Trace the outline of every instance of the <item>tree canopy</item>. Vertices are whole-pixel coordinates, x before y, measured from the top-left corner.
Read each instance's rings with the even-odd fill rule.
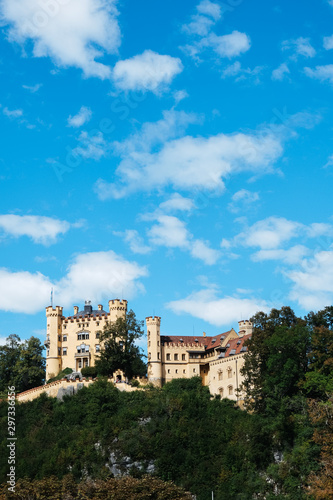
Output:
[[[39,339],[33,336],[29,339],[21,343],[21,339],[18,335],[12,334],[6,340],[6,346],[0,346],[0,392],[7,392],[7,386],[15,386],[17,392],[22,392],[34,387],[42,385],[45,379],[45,359],[43,353],[44,349]]]
[[[146,376],[146,365],[143,361],[143,356],[139,347],[134,343],[143,336],[143,321],[138,321],[132,309],[126,313],[125,318],[120,317],[114,322],[108,322],[105,327],[100,337],[101,345],[101,350],[99,358],[96,363],[97,374],[106,375],[111,375],[117,370],[122,370],[126,377],[130,379],[134,376]]]

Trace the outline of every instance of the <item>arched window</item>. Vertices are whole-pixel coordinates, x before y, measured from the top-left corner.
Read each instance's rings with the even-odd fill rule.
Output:
[[[223,372],[220,370],[218,373],[218,380],[223,380]]]
[[[228,378],[232,378],[232,368],[230,367],[229,366],[227,372],[228,370]]]
[[[224,395],[224,390],[221,386],[219,389],[219,394],[222,399]]]
[[[230,385],[228,387],[228,392],[229,396],[232,395],[233,395],[233,387],[234,386]]]

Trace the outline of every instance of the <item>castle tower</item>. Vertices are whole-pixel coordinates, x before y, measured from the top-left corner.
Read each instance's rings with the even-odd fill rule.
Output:
[[[148,352],[148,382],[149,382],[158,387],[162,387],[162,369],[161,348],[160,331],[161,317],[147,317],[146,320],[147,330]]]
[[[128,304],[127,300],[123,300],[115,299],[116,300],[111,300],[109,301],[109,305],[110,321],[115,321],[120,317],[121,317],[125,318],[127,311],[127,304]]]
[[[46,363],[46,381],[51,378],[57,375],[61,369],[61,333],[62,319],[63,307],[56,306],[54,310],[52,306],[46,307],[47,327],[47,338],[44,344],[47,350]]]
[[[242,320],[238,322],[239,326],[239,336],[243,336],[245,335],[252,334],[253,328],[253,324],[248,320]]]

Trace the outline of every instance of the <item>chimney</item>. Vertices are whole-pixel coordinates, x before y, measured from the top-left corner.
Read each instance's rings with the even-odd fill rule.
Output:
[[[98,310],[101,311],[103,310],[103,305],[99,304],[98,305]]]
[[[206,332],[203,332],[203,337],[206,337]]]
[[[86,314],[91,314],[92,312],[92,310],[91,301],[85,301],[84,312]]]
[[[78,314],[79,308],[78,306],[74,306],[74,315]]]

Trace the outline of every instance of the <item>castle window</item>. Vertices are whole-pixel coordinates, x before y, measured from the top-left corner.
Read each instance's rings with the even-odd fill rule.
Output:
[[[174,360],[177,361],[178,359],[178,354],[174,354]]]
[[[88,359],[84,359],[83,363],[84,361],[84,367],[88,367]]]
[[[47,356],[49,356],[49,348],[47,351]]]
[[[67,355],[67,348],[63,348],[63,354],[64,356]]]
[[[61,342],[61,335],[58,335],[58,341]]]
[[[96,339],[99,339],[100,337],[100,332],[96,332],[96,336],[95,334]]]
[[[170,369],[168,369],[168,374],[170,374]]]
[[[62,355],[61,354],[61,349],[59,346],[58,351],[58,356]]]
[[[99,326],[99,322],[96,322],[96,326]]]
[[[151,341],[148,342],[148,347],[152,346],[151,345]]]
[[[193,368],[193,373],[196,373],[196,368]]]
[[[95,348],[96,353],[100,352],[100,345],[96,345]]]
[[[157,346],[159,347],[160,346],[160,342],[158,340],[157,342]]]
[[[151,358],[151,354],[149,351],[148,356],[148,360],[152,359]]]
[[[175,373],[178,374],[178,369],[177,370],[176,368]]]
[[[160,359],[160,353],[157,353],[157,359]]]
[[[182,361],[185,361],[186,359],[186,355],[184,354],[182,354]]]
[[[67,325],[65,325],[64,324],[63,329],[66,329],[67,327]]]
[[[67,335],[64,335],[63,338],[63,342],[66,342],[67,340]]]
[[[167,361],[170,360],[170,354],[168,354],[170,353],[166,354],[166,359]]]
[[[148,329],[148,338],[150,338],[150,331]]]
[[[228,393],[229,395],[233,395],[233,386],[229,385],[231,386],[228,386]]]
[[[232,378],[232,370],[230,366],[228,369],[228,378]]]
[[[187,373],[186,372],[185,368],[184,370],[183,368],[183,374]]]
[[[82,362],[80,358],[78,361],[78,368],[81,368],[82,366]]]
[[[223,373],[224,372],[220,371],[218,373],[218,380],[223,380]]]
[[[219,388],[219,393],[221,397],[222,399],[224,394],[224,389],[223,388]]]
[[[84,332],[76,335],[78,336],[77,340],[88,340],[89,338],[89,334],[88,332]]]

